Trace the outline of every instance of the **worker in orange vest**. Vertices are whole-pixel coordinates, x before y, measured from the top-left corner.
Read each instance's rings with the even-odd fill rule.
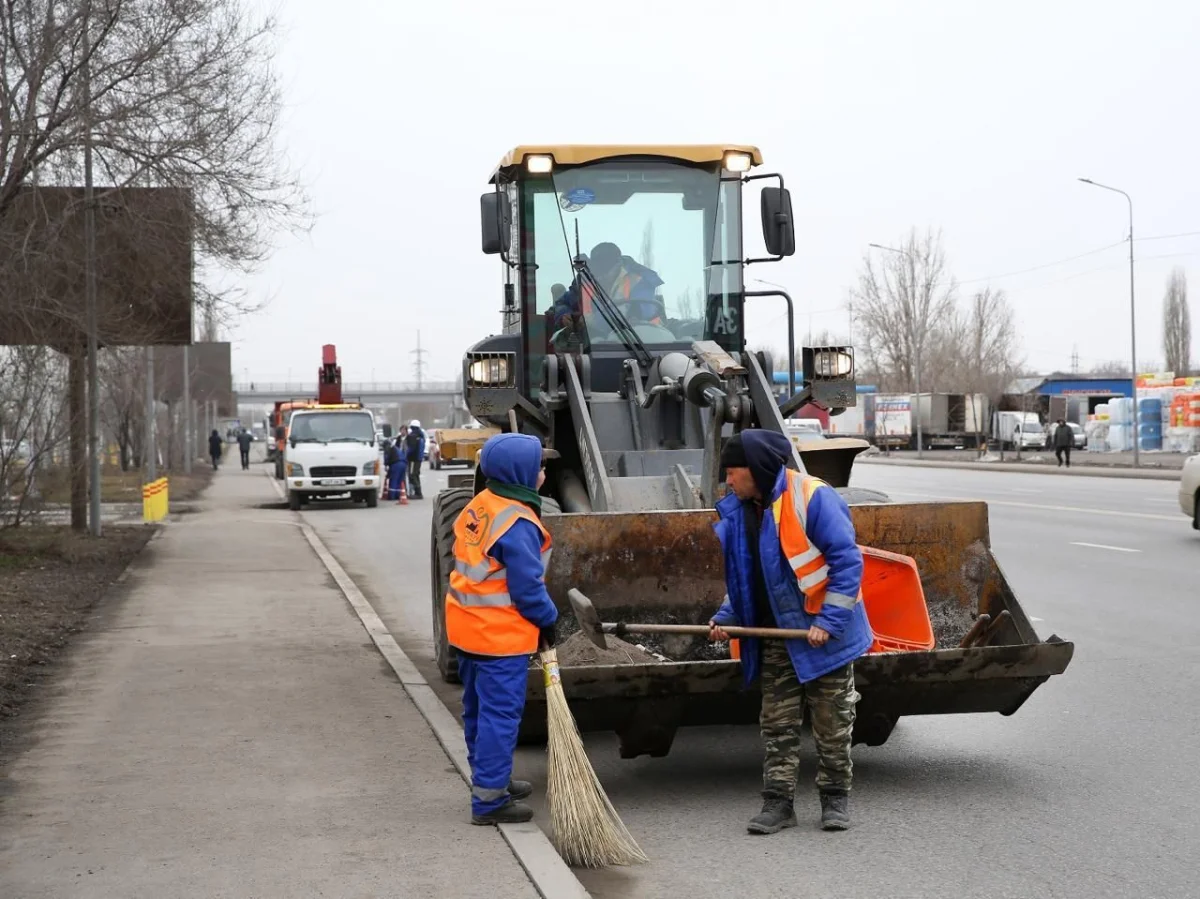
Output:
[[[629,320],[662,325],[663,311],[662,302],[656,297],[656,291],[664,282],[655,271],[623,254],[616,244],[604,241],[593,248],[588,258],[588,270],[596,281]],[[576,315],[592,316],[595,291],[592,286],[577,277],[568,290],[554,299],[555,327],[572,327]]]
[[[817,781],[823,830],[845,830],[849,825],[849,795],[852,779],[851,749],[857,694],[852,663],[867,652],[874,639],[864,608],[861,587],[863,563],[849,509],[842,497],[824,481],[786,467],[794,452],[785,435],[762,429],[745,429],[725,442],[720,458],[732,491],[715,505],[720,519],[715,527],[723,549],[727,597],[710,622],[710,639],[727,640],[726,625],[761,626],[808,630],[808,640],[742,640],[740,653],[745,685],[760,680],[762,699],[760,727],[764,748],[762,811],[746,825],[751,834],[770,834],[795,825],[794,796],[799,763],[801,723],[807,706],[817,753]]]
[[[543,450],[538,438],[509,432],[489,438],[480,455],[480,465],[487,487],[475,496],[455,521],[454,567],[445,599],[445,620],[448,643],[457,650],[459,672],[463,683],[463,722],[471,773],[472,823],[480,825],[523,822],[532,819],[533,809],[520,801],[533,793],[531,783],[512,779],[513,756],[524,705],[530,655],[538,650],[540,642],[552,647],[558,613],[545,587],[544,576],[551,549],[551,538],[540,520]]]

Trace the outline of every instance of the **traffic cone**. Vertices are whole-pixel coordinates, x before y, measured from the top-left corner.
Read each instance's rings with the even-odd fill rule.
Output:
[[[398,505],[408,505],[409,501],[407,496],[405,483],[402,478],[400,485],[399,498],[397,502]]]

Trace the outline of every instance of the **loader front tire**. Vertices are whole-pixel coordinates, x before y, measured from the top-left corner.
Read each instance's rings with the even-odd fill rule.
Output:
[[[454,566],[454,525],[457,518],[473,497],[473,490],[469,488],[450,488],[439,492],[435,498],[432,513],[431,538],[431,577],[433,636],[436,665],[443,680],[448,683],[456,684],[461,682],[455,650],[448,643],[445,624],[445,597],[449,587],[449,575]]]

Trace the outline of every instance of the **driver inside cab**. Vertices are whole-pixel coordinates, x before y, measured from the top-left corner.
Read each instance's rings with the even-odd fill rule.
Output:
[[[604,241],[593,248],[588,259],[588,268],[592,276],[631,324],[644,323],[665,326],[665,309],[656,291],[664,282],[653,270],[624,255],[616,244]],[[595,317],[594,290],[591,284],[585,283],[577,276],[568,289],[556,298],[553,309],[555,328],[573,328],[579,315],[583,316],[591,323]]]

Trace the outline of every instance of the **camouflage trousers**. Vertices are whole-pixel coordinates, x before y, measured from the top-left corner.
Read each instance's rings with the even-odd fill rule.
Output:
[[[800,731],[807,706],[818,759],[816,783],[819,790],[850,791],[852,776],[851,745],[856,703],[860,697],[854,686],[853,664],[847,665],[808,683],[800,684],[784,641],[763,640],[762,645],[760,730],[765,752],[763,775],[764,793],[790,799],[794,797],[799,765]]]

